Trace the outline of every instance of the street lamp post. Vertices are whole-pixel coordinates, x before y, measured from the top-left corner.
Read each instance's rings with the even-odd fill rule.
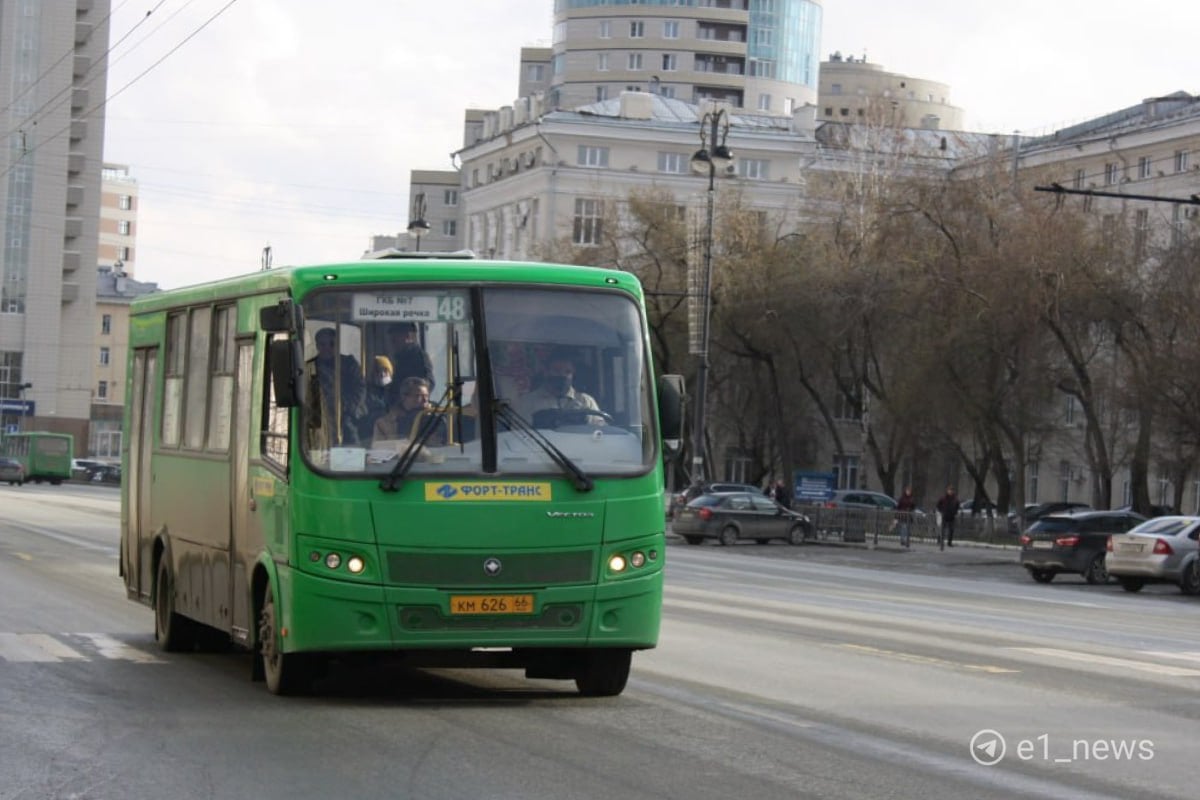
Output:
[[[730,124],[727,109],[719,108],[705,113],[700,121],[701,148],[691,158],[692,170],[701,174],[707,172],[706,217],[702,273],[699,280],[699,337],[693,337],[692,353],[699,357],[696,379],[695,419],[693,429],[692,477],[695,484],[702,483],[705,477],[705,419],[710,330],[712,276],[712,250],[714,234],[714,209],[715,179],[719,171],[723,172],[732,164],[732,152],[726,145]]]
[[[422,233],[428,233],[432,227],[424,218],[426,207],[425,193],[421,192],[416,194],[414,198],[412,211],[407,229],[410,236],[415,235],[415,251],[420,251],[420,240]]]
[[[19,396],[22,406],[17,428],[19,433],[24,431],[24,418],[27,414],[26,400],[25,395],[26,391],[34,386],[29,382],[24,382],[19,387]]]

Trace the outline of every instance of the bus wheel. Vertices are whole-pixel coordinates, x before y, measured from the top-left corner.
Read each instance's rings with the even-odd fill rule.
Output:
[[[262,674],[270,693],[278,695],[291,695],[301,693],[309,688],[311,678],[307,662],[302,654],[290,654],[283,652],[273,594],[269,584],[265,589],[259,623],[259,656],[261,660]]]
[[[575,678],[576,685],[580,694],[589,697],[618,696],[625,687],[629,674],[631,662],[631,651],[627,649],[592,650],[583,654],[583,662]]]
[[[193,649],[195,642],[193,622],[175,611],[175,591],[173,575],[165,554],[159,563],[155,588],[155,638],[162,650],[168,652],[174,652]]]

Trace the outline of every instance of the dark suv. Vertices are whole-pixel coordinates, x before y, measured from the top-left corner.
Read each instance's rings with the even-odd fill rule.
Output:
[[[1059,573],[1082,574],[1089,584],[1106,583],[1108,579],[1105,557],[1109,535],[1124,533],[1145,520],[1142,515],[1125,511],[1079,511],[1074,513],[1049,514],[1035,521],[1020,538],[1021,547],[1020,562],[1037,582],[1048,583]]]
[[[755,494],[763,494],[763,489],[749,484],[717,481],[698,485],[694,484],[673,496],[669,515],[672,517],[692,500],[704,494],[731,492],[747,492]]]
[[[1051,514],[1072,513],[1092,509],[1087,503],[1072,501],[1051,501],[1042,503],[1026,505],[1022,513],[1009,512],[1007,519],[1010,533],[1019,534],[1030,525],[1043,517]]]

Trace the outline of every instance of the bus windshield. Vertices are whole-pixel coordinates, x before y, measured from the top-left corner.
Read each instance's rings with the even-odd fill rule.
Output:
[[[657,452],[641,317],[635,301],[623,293],[592,290],[493,286],[476,288],[408,285],[319,290],[304,298],[306,403],[301,412],[304,458],[314,469],[337,477],[386,476],[404,458],[408,475],[480,474],[543,475],[563,474],[563,460],[592,477],[642,474],[652,467]]]

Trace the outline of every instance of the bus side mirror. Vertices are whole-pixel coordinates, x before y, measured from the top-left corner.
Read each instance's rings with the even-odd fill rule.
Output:
[[[673,454],[680,451],[684,419],[684,409],[685,385],[683,375],[659,375],[657,382],[658,409],[662,437],[666,450]]]
[[[269,368],[273,384],[275,404],[279,407],[294,407],[303,405],[305,392],[302,343],[294,339],[274,339],[269,342],[268,356]]]
[[[283,333],[296,334],[301,330],[302,310],[289,298],[283,298],[274,306],[268,306],[260,309],[260,328],[269,333]]]

